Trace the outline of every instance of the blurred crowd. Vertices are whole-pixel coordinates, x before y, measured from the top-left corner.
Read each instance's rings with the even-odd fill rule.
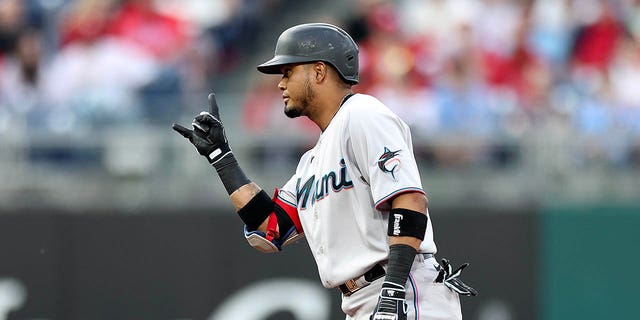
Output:
[[[360,83],[354,90],[376,95],[409,123],[417,141],[466,141],[489,139],[507,141],[525,139],[530,134],[564,134],[585,146],[581,152],[582,159],[602,159],[612,164],[640,166],[640,0],[350,0],[351,10],[324,20],[340,25],[353,35],[360,48]],[[252,55],[267,59],[274,47],[255,48],[259,34],[274,18],[273,12],[292,9],[293,0],[0,0],[0,133],[20,124],[34,132],[69,132],[144,121],[151,123],[174,121],[183,111],[180,106],[193,104],[184,97],[209,91],[216,83],[240,69]],[[292,123],[282,115],[282,105],[275,78],[254,73],[245,76],[253,81],[244,98],[242,119],[245,131],[265,138]],[[306,120],[293,123],[312,142],[318,131]],[[453,160],[466,157],[454,152]]]
[[[102,127],[131,123],[167,121],[180,115],[186,92],[207,92],[214,81],[232,71],[249,49],[257,30],[272,8],[277,7],[280,1],[230,0],[0,0],[0,132],[15,126],[27,127],[33,133],[61,133],[79,130],[95,130]]]
[[[602,161],[617,165],[640,166],[640,0],[411,0],[385,1],[362,0],[354,2],[354,14],[341,22],[359,43],[361,83],[354,89],[377,96],[406,120],[419,141],[440,137],[440,141],[459,141],[463,144],[475,140],[494,139],[506,141],[524,139],[530,134],[545,135],[550,144],[563,135],[576,145],[578,161]],[[281,102],[254,96],[248,99],[246,116],[248,128],[277,129],[285,121],[254,114],[257,105],[268,110],[281,109]],[[444,155],[443,161],[464,161],[466,155],[445,146],[437,154]],[[259,83],[256,92],[268,92]],[[264,116],[276,111],[263,111]]]

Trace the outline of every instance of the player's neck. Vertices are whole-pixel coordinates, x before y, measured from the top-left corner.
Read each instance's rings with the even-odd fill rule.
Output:
[[[323,133],[344,102],[348,95],[353,93],[350,88],[334,92],[333,94],[319,95],[318,108],[319,111],[316,117],[309,117],[320,129]]]

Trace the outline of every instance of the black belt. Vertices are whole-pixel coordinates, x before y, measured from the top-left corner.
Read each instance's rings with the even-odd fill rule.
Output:
[[[370,284],[374,281],[384,276],[385,276],[386,272],[383,266],[387,262],[385,261],[384,263],[380,262],[375,265],[361,276],[347,281],[343,284],[339,285],[338,287],[344,296],[349,296],[354,293]],[[426,253],[420,253],[424,260],[431,258],[434,254]]]
[[[339,285],[339,289],[342,291],[343,295],[348,296],[367,286],[372,282],[382,277],[386,274],[385,270],[381,264],[379,262],[361,276],[347,281],[343,284]]]

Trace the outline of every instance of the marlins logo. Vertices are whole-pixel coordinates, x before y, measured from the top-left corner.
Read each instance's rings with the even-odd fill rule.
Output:
[[[395,157],[400,153],[401,150],[394,151],[390,151],[386,146],[384,152],[379,158],[378,163],[378,167],[385,173],[390,174],[394,181],[398,181],[395,176],[396,170],[399,168],[401,161]]]

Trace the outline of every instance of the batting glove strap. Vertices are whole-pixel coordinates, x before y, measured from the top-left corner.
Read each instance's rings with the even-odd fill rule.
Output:
[[[442,265],[438,266],[439,270],[439,273],[435,281],[439,283],[444,283],[447,287],[461,295],[468,296],[475,296],[479,293],[475,289],[467,285],[459,278],[463,269],[470,265],[467,263],[463,264],[454,271],[452,271],[452,267],[447,259],[442,259]]]
[[[384,282],[380,294],[379,299],[373,314],[371,315],[370,320],[407,320],[407,306],[405,302],[405,294],[406,296],[405,287],[391,282]]]

